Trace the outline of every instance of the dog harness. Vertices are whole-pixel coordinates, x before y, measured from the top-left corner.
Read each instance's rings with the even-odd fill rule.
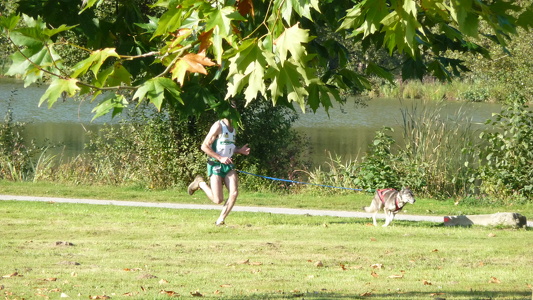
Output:
[[[391,188],[387,188],[389,189],[380,189],[376,190],[381,201],[383,205],[385,205],[384,194],[385,193],[389,191],[395,191],[395,189]],[[398,211],[402,210],[403,206],[399,206],[398,196],[396,196],[395,203],[395,208],[394,212],[398,212]]]

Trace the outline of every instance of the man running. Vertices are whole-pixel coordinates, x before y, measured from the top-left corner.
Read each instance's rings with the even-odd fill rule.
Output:
[[[191,196],[197,189],[202,189],[210,200],[217,204],[221,204],[224,200],[223,185],[226,185],[229,194],[227,200],[222,209],[220,216],[215,224],[218,226],[223,225],[225,219],[232,209],[236,201],[238,194],[238,176],[233,163],[232,157],[234,153],[249,155],[250,149],[247,144],[238,149],[235,145],[235,139],[236,131],[229,119],[223,119],[214,123],[202,144],[201,149],[209,156],[207,164],[208,176],[210,179],[210,185],[207,184],[201,176],[196,176],[195,180],[188,186],[188,192]]]

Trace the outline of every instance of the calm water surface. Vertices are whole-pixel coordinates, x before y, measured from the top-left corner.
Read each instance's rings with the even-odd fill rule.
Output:
[[[349,102],[341,107],[335,103],[335,108],[329,109],[329,115],[322,109],[314,113],[310,112],[300,114],[300,118],[294,125],[295,129],[309,137],[310,143],[309,155],[314,165],[322,165],[330,153],[334,156],[338,155],[344,160],[361,158],[367,149],[367,145],[373,140],[376,131],[385,126],[395,128],[395,134],[399,135],[403,120],[401,110],[423,105],[421,101],[413,101],[393,99],[375,99],[367,102],[365,106],[357,105],[354,100]],[[68,99],[64,102],[59,101],[49,110],[46,103],[39,107],[38,102],[46,88],[33,85],[24,89],[21,81],[0,78],[0,114],[3,118],[10,102],[12,107],[15,121],[28,123],[24,136],[29,140],[34,138],[38,144],[47,140],[54,144],[63,144],[62,152],[68,157],[75,156],[83,151],[84,146],[87,142],[86,130],[96,130],[104,124],[117,122],[108,116],[101,117],[91,123],[93,104],[87,101],[78,102]],[[454,119],[460,111],[471,117],[473,122],[481,124],[490,118],[492,114],[500,111],[500,106],[496,104],[478,103],[455,103],[451,102],[441,108],[440,118]]]

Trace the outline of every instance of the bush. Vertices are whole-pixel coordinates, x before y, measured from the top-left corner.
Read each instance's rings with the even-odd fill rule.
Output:
[[[87,184],[132,185],[147,188],[186,187],[197,174],[205,175],[207,156],[200,149],[201,144],[210,127],[217,118],[214,113],[201,119],[194,117],[184,119],[174,115],[170,112],[160,113],[147,106],[135,109],[125,121],[117,125],[106,125],[98,132],[89,133],[90,142],[87,146],[87,153],[59,166],[48,174],[49,179]],[[251,173],[269,176],[295,179],[291,171],[303,165],[305,160],[302,155],[305,143],[303,137],[290,127],[297,117],[296,112],[281,106],[273,107],[265,101],[256,101],[246,108],[242,115],[242,127],[237,136],[237,147],[248,143],[252,150],[248,157],[235,155],[237,167]],[[279,187],[278,182],[266,181],[258,177],[243,175],[240,179],[247,188],[256,189]]]
[[[492,126],[495,130],[482,132],[480,136],[484,142],[484,147],[480,147],[478,151],[479,167],[472,177],[471,182],[480,181],[479,190],[489,196],[506,198],[513,197],[531,199],[533,195],[533,113],[528,106],[519,101],[514,103],[506,105],[500,113],[496,115],[494,120],[488,120],[486,124]]]

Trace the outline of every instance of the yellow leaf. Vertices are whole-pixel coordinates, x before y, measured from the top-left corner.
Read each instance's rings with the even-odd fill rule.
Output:
[[[175,297],[179,297],[181,296],[177,293],[173,291],[171,291],[161,290],[160,293],[162,294],[166,294],[168,296]]]
[[[495,277],[492,276],[490,280],[489,279],[489,283],[491,283],[500,284],[501,282],[500,280]]]
[[[389,278],[396,279],[404,278],[403,277],[403,275],[390,275]]]
[[[203,297],[203,293],[202,295],[199,291],[194,291],[196,292],[190,292],[191,296],[196,297]]]

